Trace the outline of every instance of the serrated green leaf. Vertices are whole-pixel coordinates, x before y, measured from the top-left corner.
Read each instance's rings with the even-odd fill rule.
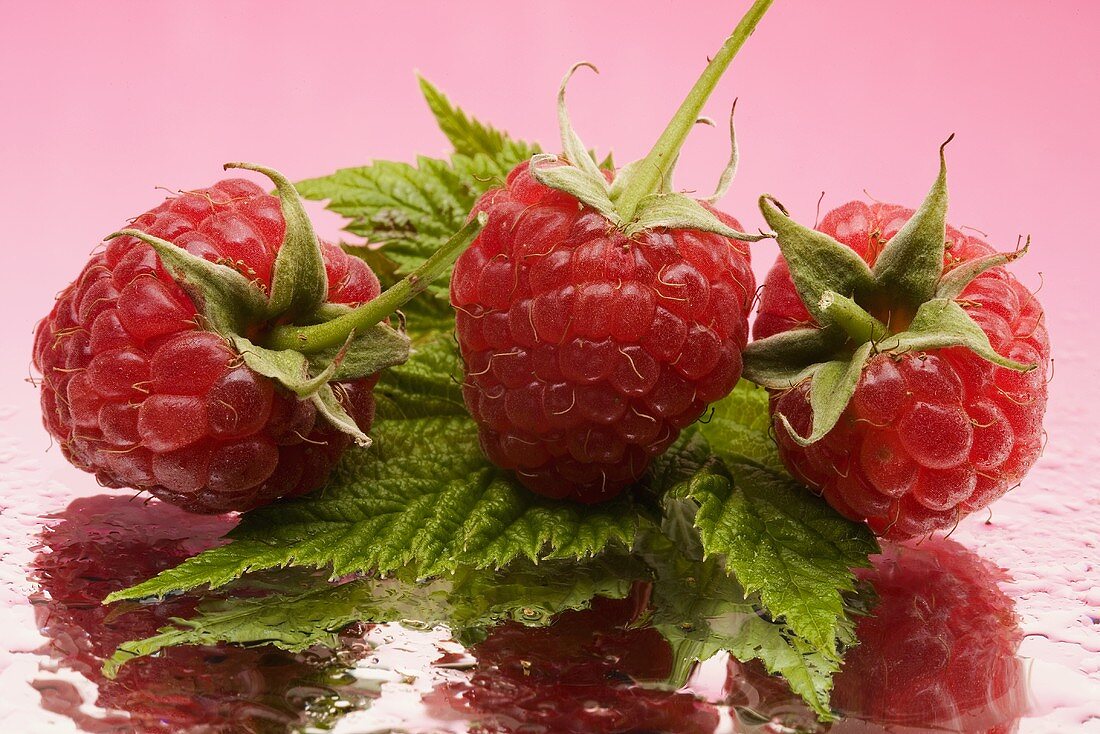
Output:
[[[707,446],[720,456],[726,458],[745,458],[772,469],[782,472],[784,468],[770,433],[771,421],[768,410],[769,396],[767,390],[743,380],[735,388],[730,395],[712,406],[712,412],[709,419],[698,426],[698,431],[706,440]]]
[[[421,90],[441,130],[454,147],[455,153],[467,156],[485,155],[498,161],[514,161],[511,165],[527,159],[538,151],[536,146],[513,139],[505,133],[468,116],[463,110],[456,106],[436,87],[423,77],[418,77]]]
[[[468,412],[464,404],[461,389],[463,369],[454,341],[447,337],[441,337],[414,348],[413,357],[399,369],[388,371],[375,389],[379,419],[405,420],[434,416],[467,416]]]
[[[835,666],[824,662],[838,658],[840,648],[852,638],[852,623],[845,609],[845,595],[856,587],[852,568],[868,565],[868,556],[878,550],[876,542],[866,527],[843,518],[823,501],[798,484],[785,472],[771,436],[767,391],[743,382],[725,399],[716,404],[711,418],[690,428],[657,464],[655,491],[665,492],[666,505],[687,499],[699,505],[693,521],[707,557],[720,559],[748,596],[759,597],[760,607],[787,628],[784,634],[799,651],[819,656],[811,670],[791,669],[791,676],[801,676],[798,692],[820,711],[821,698],[828,689],[822,681]],[[796,658],[787,656],[784,666],[789,668]]]
[[[154,654],[165,648],[182,645],[211,645],[225,642],[246,645],[271,645],[294,653],[318,644],[336,647],[336,634],[344,627],[362,618],[365,604],[371,599],[368,583],[358,581],[335,586],[325,586],[294,595],[275,595],[256,598],[236,598],[221,608],[206,608],[194,619],[172,618],[173,626],[162,627],[154,637],[123,643],[103,665],[103,674],[112,679],[121,666],[133,659]]]
[[[867,557],[878,549],[874,539],[864,527],[848,521],[786,476],[744,461],[730,461],[729,476],[703,474],[692,479],[685,492],[701,504],[696,521],[708,554],[724,554],[728,566],[749,593],[759,593],[764,605],[774,617],[784,619],[794,632],[821,651],[836,650],[838,634],[850,624],[844,612],[843,593],[856,589],[852,568],[867,565]]]

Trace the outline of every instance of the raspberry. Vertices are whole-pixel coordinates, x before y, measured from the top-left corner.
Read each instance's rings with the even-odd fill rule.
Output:
[[[872,557],[873,569],[860,569],[857,575],[874,587],[878,600],[867,616],[857,617],[856,632],[859,644],[846,653],[840,673],[834,678],[833,707],[845,718],[829,730],[840,732],[946,731],[979,734],[1009,734],[1027,709],[1027,679],[1022,663],[1016,656],[1022,637],[1012,601],[997,586],[1007,575],[955,542],[933,537],[917,547],[885,546],[883,554]],[[768,676],[759,665],[730,662],[731,705],[751,708],[794,730],[817,731],[816,718],[778,677]]]
[[[105,251],[93,256],[76,280],[61,293],[51,313],[37,328],[33,363],[42,376],[41,401],[45,426],[73,465],[95,474],[103,486],[137,488],[196,513],[218,513],[252,508],[278,498],[305,494],[319,487],[352,439],[320,418],[314,406],[247,366],[228,338],[208,329],[193,299],[170,274],[151,245],[130,236],[112,239]],[[205,260],[230,266],[266,292],[271,289],[274,264],[286,231],[280,200],[245,179],[228,179],[209,188],[176,196],[132,221],[133,229],[164,239]],[[379,281],[364,262],[327,243],[321,243],[330,302],[355,306],[379,296]],[[373,418],[376,375],[334,384],[361,429],[367,430]]]
[[[296,655],[268,647],[172,647],[153,657],[138,658],[124,665],[115,679],[105,679],[100,668],[121,643],[153,636],[175,618],[193,618],[199,598],[189,595],[175,596],[155,604],[132,604],[122,610],[101,604],[107,594],[143,580],[213,545],[234,523],[222,517],[197,518],[165,504],[138,505],[121,496],[100,496],[75,500],[41,536],[42,549],[33,562],[32,576],[40,588],[32,597],[39,629],[48,640],[41,653],[50,658],[35,685],[46,709],[71,717],[83,731],[189,732],[290,730],[311,724],[316,714],[303,714],[302,705],[341,695],[354,699],[358,696],[350,685],[333,689],[334,673],[367,651],[350,629],[342,635],[344,646],[337,652],[319,649]],[[97,711],[87,709],[78,690],[62,677],[53,675],[62,667],[88,679],[98,688]]]
[[[485,193],[475,209],[489,214],[489,224],[456,263],[451,288],[459,344],[468,369],[464,385],[465,402],[479,425],[482,448],[496,465],[515,470],[522,483],[539,494],[591,503],[606,500],[642,476],[652,457],[664,451],[685,427],[701,416],[707,405],[729,393],[741,375],[741,352],[747,340],[747,317],[755,287],[745,244],[715,234],[680,230],[651,230],[629,239],[599,213],[536,181],[525,162],[510,173],[506,186]]]
[[[635,683],[664,681],[672,672],[673,663],[671,646],[655,629],[634,627],[646,597],[646,585],[641,584],[625,600],[594,599],[590,610],[564,612],[547,628],[531,628],[511,621],[492,629],[487,639],[470,649],[479,662],[469,682],[448,684],[430,694],[425,703],[456,709],[476,723],[473,731],[485,734],[538,731],[562,734],[599,734],[673,731],[685,734],[713,732],[720,721],[716,709],[689,694],[642,688]]]
[[[571,126],[565,104],[565,88],[576,66],[565,76],[558,97],[563,156],[540,155],[513,168],[504,185],[482,194],[473,212],[488,214],[488,224],[456,264],[451,283],[457,337],[466,368],[463,399],[479,426],[481,447],[494,464],[514,471],[523,484],[538,495],[590,504],[611,499],[642,477],[653,457],[668,449],[683,428],[701,417],[709,404],[727,395],[739,380],[755,283],[745,242],[762,238],[741,233],[737,222],[710,205],[724,194],[737,165],[736,143],[715,195],[704,201],[669,191],[672,166],[709,93],[764,10],[755,5],[710,63],[646,158],[614,172],[600,169]]]
[[[766,278],[754,329],[755,340],[745,353],[745,375],[769,389],[780,455],[792,473],[850,519],[864,521],[880,536],[900,541],[954,526],[962,516],[986,507],[1020,481],[1041,454],[1050,346],[1039,301],[1003,267],[1024,254],[1027,248],[999,255],[984,242],[947,225],[946,141],[940,150],[940,173],[921,207],[915,211],[896,205],[851,202],[829,213],[815,232],[794,222],[773,197],[760,197],[762,213],[776,232],[782,255]]]
[[[1046,367],[1050,350],[1041,307],[1031,293],[1003,267],[992,267],[971,280],[957,301],[988,336],[995,351],[1019,361],[1039,364],[1039,369],[1023,374],[989,363],[971,351],[960,347],[915,353],[875,355],[866,363],[852,399],[836,426],[817,443],[801,447],[781,425],[776,432],[781,454],[790,471],[823,494],[832,506],[851,519],[866,520],[877,534],[901,540],[952,526],[960,517],[988,505],[1021,480],[1040,453],[1043,438],[1042,417],[1046,402]],[[900,206],[851,202],[825,215],[818,229],[851,248],[872,267],[880,251],[915,212]],[[753,335],[757,340],[814,322],[797,293],[784,258],[780,257],[765,281]],[[808,399],[810,386],[805,381],[791,390],[772,392],[772,410],[786,416],[797,433],[809,434],[813,414]],[[993,254],[986,242],[948,227],[944,271]]]

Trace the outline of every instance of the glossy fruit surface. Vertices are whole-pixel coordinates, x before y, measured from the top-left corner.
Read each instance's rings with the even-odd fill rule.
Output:
[[[457,336],[467,368],[464,390],[465,402],[478,423],[484,452],[499,466],[514,470],[524,484],[539,494],[590,503],[609,499],[642,476],[652,458],[666,449],[683,428],[702,416],[708,404],[728,394],[742,374],[741,352],[747,340],[747,316],[755,290],[746,243],[701,231],[653,229],[628,238],[602,215],[568,195],[537,182],[525,162],[512,171],[505,186],[485,193],[474,210],[488,212],[490,222],[456,263],[450,292],[457,312]],[[725,224],[737,229],[735,221],[719,213]]]
[[[351,439],[323,422],[314,407],[248,367],[223,337],[206,329],[193,301],[168,273],[152,247],[132,237],[118,237],[86,264],[78,278],[61,293],[51,313],[37,328],[33,363],[42,375],[41,403],[46,427],[71,463],[94,474],[103,486],[136,488],[194,512],[211,513],[250,509],[279,497],[301,495],[319,487]],[[270,289],[275,258],[284,238],[285,224],[279,200],[245,179],[227,179],[210,188],[177,195],[131,222],[133,228],[168,241],[198,257],[232,267],[266,291]],[[379,281],[364,263],[323,242],[329,302],[356,305],[379,295]],[[334,385],[345,406],[365,431],[373,417],[372,377]]]
[[[987,506],[1019,482],[1041,453],[1050,350],[1042,309],[1035,297],[1005,267],[993,267],[975,277],[955,300],[985,333],[994,351],[1018,362],[1038,365],[1027,373],[996,366],[963,347],[873,356],[864,367],[855,393],[836,426],[818,442],[803,447],[778,423],[776,432],[782,457],[793,474],[824,495],[833,506],[849,518],[867,521],[877,533],[891,539],[910,538],[953,526],[961,517]],[[914,213],[900,206],[851,202],[827,214],[818,227],[873,265],[886,243]],[[756,340],[815,323],[797,294],[785,261],[780,257],[765,281],[754,331]],[[808,397],[810,385],[803,383],[789,390],[773,390],[772,411],[784,414],[798,433],[808,435],[813,416]],[[980,239],[948,227],[944,274],[968,262],[993,254],[993,250]],[[878,314],[884,323],[905,316]]]

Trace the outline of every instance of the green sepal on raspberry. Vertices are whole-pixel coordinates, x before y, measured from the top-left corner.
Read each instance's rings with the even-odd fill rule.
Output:
[[[616,171],[603,172],[572,126],[565,101],[566,88],[573,74],[582,66],[599,71],[589,62],[576,63],[566,74],[559,88],[557,106],[562,148],[562,155],[538,154],[529,163],[534,179],[548,187],[568,194],[601,214],[628,238],[656,229],[692,230],[711,233],[741,241],[752,242],[767,238],[770,234],[749,234],[729,225],[697,199],[672,190],[671,180],[680,150],[693,126],[706,118],[700,118],[701,110],[723,73],[770,5],[772,0],[759,0],[750,9],[710,62],[645,158],[625,165]],[[711,205],[723,196],[731,183],[738,164],[738,151],[731,109],[730,124],[731,154],[714,193],[704,201]]]
[[[945,149],[953,136],[940,147],[940,172],[921,206],[888,241],[871,267],[852,249],[827,234],[796,223],[774,196],[760,196],[760,208],[769,226],[773,228],[799,298],[815,323],[757,339],[744,350],[745,377],[771,390],[789,390],[809,380],[809,399],[813,414],[811,430],[805,435],[795,429],[789,416],[777,410],[775,416],[796,443],[806,447],[819,441],[836,426],[858,387],[866,364],[879,355],[899,356],[961,346],[994,365],[1020,372],[1033,371],[1038,365],[1013,360],[995,351],[986,333],[955,299],[971,281],[990,268],[1002,266],[1023,254],[1024,250],[972,260],[945,271],[947,193]]]

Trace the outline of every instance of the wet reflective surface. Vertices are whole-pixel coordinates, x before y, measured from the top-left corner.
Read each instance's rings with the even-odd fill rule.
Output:
[[[223,518],[198,518],[158,503],[145,504],[117,494],[79,498],[46,522],[31,562],[33,618],[46,641],[36,651],[40,666],[32,682],[42,707],[90,732],[273,732],[334,730],[348,732],[683,732],[1013,732],[1027,711],[1027,671],[1016,655],[1023,636],[1010,598],[997,586],[1008,579],[999,569],[952,540],[932,539],[916,547],[888,549],[862,577],[879,595],[875,611],[857,622],[863,644],[850,653],[835,686],[834,705],[848,717],[830,727],[821,724],[781,680],[767,675],[759,665],[716,659],[698,667],[684,688],[671,691],[664,683],[673,667],[673,652],[663,637],[644,622],[653,609],[646,583],[636,583],[625,600],[597,599],[590,609],[564,613],[548,628],[531,628],[509,621],[466,649],[449,639],[448,630],[414,624],[346,628],[339,652],[319,648],[297,656],[268,647],[181,647],[125,665],[116,680],[104,680],[98,668],[120,642],[153,634],[172,617],[192,615],[197,597],[180,595],[157,604],[100,605],[105,594],[145,578],[216,542],[233,522]]]

